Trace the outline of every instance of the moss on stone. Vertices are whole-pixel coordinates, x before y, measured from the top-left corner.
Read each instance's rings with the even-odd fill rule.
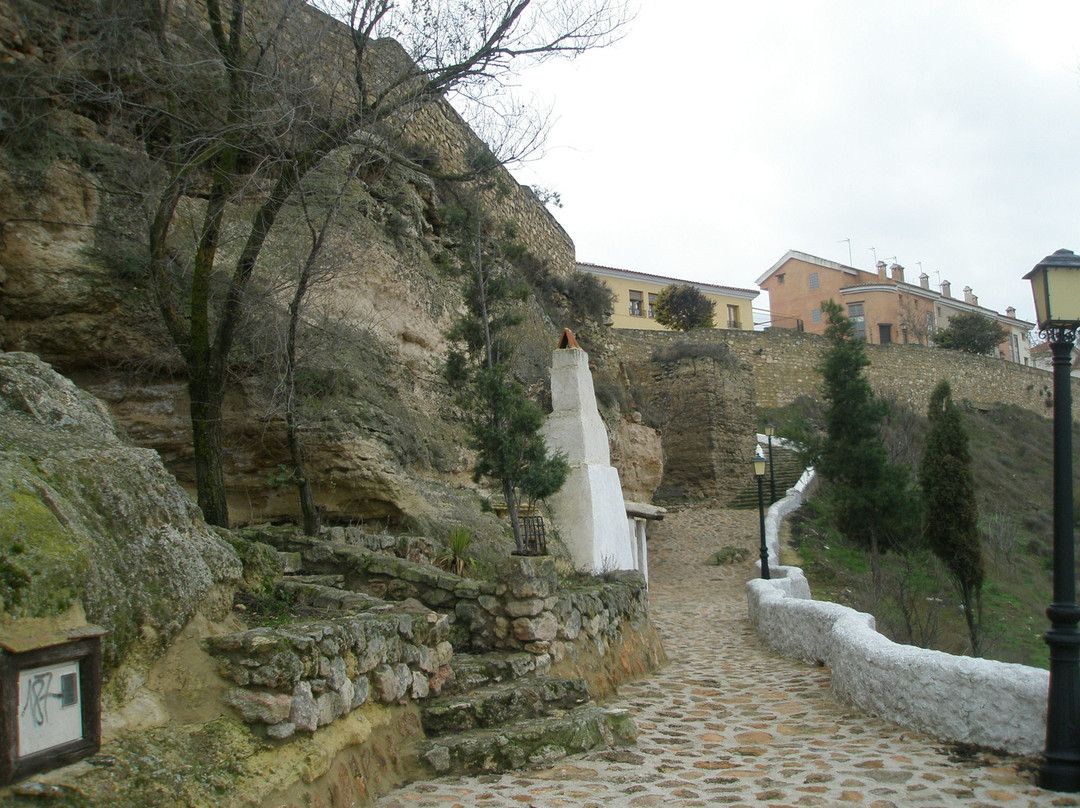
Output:
[[[0,462],[0,555],[5,561],[4,582],[0,586],[0,610],[14,617],[44,617],[62,614],[79,598],[79,590],[75,582],[86,575],[89,562],[89,547],[59,519],[56,512],[49,507],[45,498],[23,476],[33,472],[32,464],[23,457],[21,462]]]

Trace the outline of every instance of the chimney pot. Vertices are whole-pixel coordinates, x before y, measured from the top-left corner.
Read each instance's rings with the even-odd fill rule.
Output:
[[[897,283],[904,283],[904,267],[897,263],[893,263],[890,268],[893,281]]]
[[[970,286],[965,286],[963,290],[964,297],[965,303],[973,303],[973,299],[974,297],[972,289]]]
[[[1006,316],[1012,319],[1016,318],[1016,308],[1011,306],[1006,308]]]
[[[876,264],[877,272],[879,279],[885,280],[887,276],[886,269],[886,262],[878,260]]]
[[[921,273],[919,277],[919,281],[921,288],[929,290],[929,277],[927,273]]]
[[[941,281],[941,292],[943,296],[947,298],[951,298],[951,283],[947,280]]]

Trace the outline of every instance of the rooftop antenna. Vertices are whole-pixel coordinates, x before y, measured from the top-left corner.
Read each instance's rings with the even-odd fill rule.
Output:
[[[836,243],[842,243],[846,242],[848,246],[849,258],[849,266],[852,266],[852,257],[851,238],[846,238],[841,240]]]
[[[874,256],[874,265],[876,268],[877,260],[876,248],[872,247],[868,249],[873,252]]]

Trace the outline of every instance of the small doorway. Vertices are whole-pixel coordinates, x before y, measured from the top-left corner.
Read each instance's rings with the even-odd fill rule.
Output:
[[[892,343],[891,332],[891,324],[881,323],[883,324],[879,324],[879,343],[883,344]]]

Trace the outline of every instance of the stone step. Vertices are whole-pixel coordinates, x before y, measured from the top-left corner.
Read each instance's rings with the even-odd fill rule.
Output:
[[[550,665],[550,659],[525,652],[506,652],[501,651],[482,654],[455,654],[450,662],[455,676],[443,687],[443,693],[447,695],[464,693],[493,684],[509,681],[533,674],[545,675]]]
[[[777,497],[782,498],[788,489],[797,483],[805,469],[799,456],[795,451],[773,448],[773,462]],[[758,505],[757,482],[748,468],[747,483],[728,503],[728,507],[735,509],[756,509]],[[766,508],[769,504],[770,490],[769,472],[767,466],[763,484],[764,499]],[[763,447],[763,451],[767,453],[767,448]]]
[[[496,729],[481,729],[445,736],[424,742],[418,751],[421,763],[433,776],[492,773],[544,766],[569,755],[634,743],[637,736],[637,728],[628,711],[585,706],[556,715],[516,722]]]
[[[295,604],[334,613],[354,613],[388,605],[386,602],[362,593],[341,589],[333,579],[341,576],[305,576],[284,578],[279,584],[280,589],[293,597]]]
[[[544,676],[530,676],[526,678],[482,687],[465,694],[445,696],[423,702],[421,706],[421,722],[427,736],[432,737],[475,729],[496,727],[525,719],[545,716],[575,708],[590,701],[586,680]]]

